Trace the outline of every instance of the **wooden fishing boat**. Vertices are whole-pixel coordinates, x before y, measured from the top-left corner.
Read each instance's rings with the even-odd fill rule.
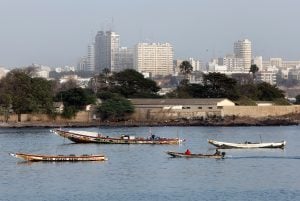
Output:
[[[69,155],[46,155],[36,154],[18,153],[10,153],[11,156],[22,159],[28,161],[53,161],[58,162],[67,161],[71,162],[82,161],[104,161],[108,159],[103,155],[77,155],[77,156],[73,154]]]
[[[59,129],[54,129],[53,132],[74,142],[79,143],[93,143],[114,144],[162,144],[160,145],[167,144],[178,144],[184,141],[178,138],[167,138],[157,137],[153,135],[149,138],[131,136],[127,135],[122,135],[119,137],[113,137],[105,136],[101,134],[93,132],[79,131],[67,131]]]
[[[284,148],[285,144],[286,146],[286,141],[277,142],[263,143],[257,143],[247,142],[247,141],[243,143],[234,143],[224,142],[212,140],[208,140],[208,144],[209,143],[219,148],[224,149],[235,149],[233,148],[242,149],[259,148]]]
[[[173,157],[190,158],[208,158],[221,159],[225,157],[225,152],[223,152],[219,154],[194,154],[190,153],[192,154],[187,154],[183,152],[177,152],[167,151],[169,152],[165,152],[169,155]]]

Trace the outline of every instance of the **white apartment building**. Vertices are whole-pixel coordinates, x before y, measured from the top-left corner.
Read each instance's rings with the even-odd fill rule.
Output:
[[[243,66],[242,66],[244,71],[247,72],[250,70],[252,56],[251,41],[247,39],[243,39],[245,40],[238,40],[238,41],[234,43],[234,53],[236,58],[240,58],[243,59]]]
[[[270,58],[270,66],[275,66],[281,68],[282,68],[282,60],[283,62],[282,58]]]
[[[68,72],[73,71],[74,73],[76,68],[73,66],[65,66],[61,67],[57,67],[53,70],[58,73],[64,72]]]
[[[134,68],[133,56],[134,52],[132,48],[122,47],[120,48],[119,48],[115,55],[115,64],[111,70],[114,72],[118,72],[126,69],[130,69]]]
[[[278,68],[274,67],[270,67],[265,70],[259,71],[257,74],[257,79],[260,81],[266,82],[272,85],[276,85],[277,81],[276,76],[278,72]]]
[[[295,68],[295,67],[300,65],[300,61],[299,60],[297,61],[282,61],[282,67],[286,69],[287,68]]]
[[[160,75],[164,76],[168,75],[173,74],[173,48],[171,44],[167,43],[139,43],[135,46],[134,61],[134,65],[136,70],[142,73],[150,73],[152,78],[153,77]]]
[[[224,65],[219,65],[217,60],[213,59],[212,61],[208,63],[208,72],[217,72],[224,73],[228,71],[228,67]]]
[[[287,69],[291,68],[291,69],[295,68],[300,65],[300,60],[296,61],[283,60],[282,58],[270,58],[270,60],[263,61],[263,68],[267,68],[271,66],[275,66],[281,69]]]
[[[94,44],[90,44],[89,46],[88,44],[88,52],[86,60],[87,63],[86,64],[84,71],[93,71],[91,72],[95,71],[95,51],[94,46],[95,48]]]
[[[188,60],[192,66],[193,67],[193,71],[203,71],[202,66],[202,62],[199,60],[197,60],[193,58],[189,58]]]
[[[226,66],[228,71],[242,71],[243,69],[244,63],[244,59],[242,58],[237,58],[233,55],[228,55],[222,58],[218,58],[218,65],[222,66]]]

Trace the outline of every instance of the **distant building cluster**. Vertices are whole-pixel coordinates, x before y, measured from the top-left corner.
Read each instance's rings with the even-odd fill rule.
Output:
[[[53,74],[62,74],[68,76],[74,73],[84,77],[80,83],[85,83],[81,86],[86,86],[86,79],[91,77],[96,74],[101,73],[106,69],[111,72],[118,72],[127,69],[134,69],[141,73],[146,77],[152,78],[160,83],[165,83],[169,81],[163,77],[178,77],[182,76],[180,69],[180,64],[185,60],[189,61],[193,68],[191,75],[188,78],[191,83],[202,83],[203,74],[211,72],[219,72],[236,78],[248,75],[251,67],[254,63],[260,70],[256,73],[256,80],[274,84],[281,82],[292,80],[300,81],[300,60],[292,61],[288,61],[276,56],[265,61],[261,55],[254,56],[252,52],[252,42],[248,39],[241,39],[233,43],[233,51],[222,57],[212,58],[209,62],[205,63],[199,59],[190,57],[178,59],[174,57],[174,49],[171,43],[163,42],[165,43],[155,42],[150,43],[140,42],[136,43],[133,47],[121,47],[121,38],[118,33],[111,31],[98,31],[92,43],[87,46],[86,55],[79,59],[76,66],[51,67],[35,64],[31,64],[36,70],[36,76],[43,77],[47,79],[54,78]],[[5,76],[8,71],[4,67],[0,67],[0,78]],[[68,77],[64,77],[61,81],[66,79]],[[74,77],[78,80],[81,77]],[[176,80],[171,83],[178,83]]]
[[[171,44],[167,43],[137,43],[133,48],[121,47],[120,42],[120,35],[115,32],[109,31],[99,31],[95,37],[94,43],[88,45],[87,56],[81,58],[78,63],[77,68],[78,71],[89,71],[93,72],[100,73],[105,69],[107,69],[112,72],[117,72],[121,71],[125,69],[135,69],[140,72],[149,75],[150,77],[170,75],[174,74],[173,61],[173,48]]]
[[[233,77],[242,76],[248,74],[252,64],[256,64],[259,69],[256,76],[256,80],[267,82],[271,84],[276,84],[278,77],[285,79],[293,79],[300,80],[300,61],[285,61],[281,58],[271,58],[267,61],[263,60],[262,56],[253,56],[252,51],[252,42],[248,39],[237,40],[233,45],[233,52],[223,57],[216,58],[212,58],[211,61],[205,64],[200,60],[194,58],[178,59],[174,59],[174,50],[172,44],[168,43],[148,43],[138,42],[133,48],[121,47],[120,42],[120,35],[115,32],[109,31],[99,31],[95,37],[94,42],[87,47],[87,56],[81,58],[77,66],[77,71],[85,71],[101,73],[105,68],[112,72],[118,72],[128,68],[132,68],[143,74],[146,77],[155,78],[168,75],[175,76],[180,75],[180,64],[185,60],[189,61],[193,67],[193,71],[189,78],[191,83],[197,83],[202,82],[202,77],[203,73],[216,72],[224,73]]]

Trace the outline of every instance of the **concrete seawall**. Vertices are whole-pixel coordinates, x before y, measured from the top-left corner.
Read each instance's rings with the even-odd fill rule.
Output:
[[[203,110],[192,109],[180,110],[167,110],[155,108],[142,108],[136,109],[134,114],[131,114],[130,121],[135,122],[150,122],[159,124],[159,123],[171,121],[175,121],[183,119],[190,120],[197,120],[199,121],[207,119],[213,119],[217,117],[225,118],[227,117],[231,118],[233,117],[235,118],[240,117],[240,119],[245,118],[251,118],[255,119],[264,118],[275,118],[286,115],[295,115],[299,114],[300,118],[300,106],[296,105],[290,106],[228,106],[221,108],[217,109]],[[21,123],[41,125],[44,124],[54,124],[59,125],[80,124],[84,125],[95,124],[100,124],[99,120],[92,120],[92,112],[80,111],[75,118],[69,119],[65,119],[60,117],[52,118],[44,114],[21,114]],[[13,124],[18,123],[17,120],[18,119],[16,114],[11,114],[9,118],[7,123],[11,123]],[[5,122],[4,116],[0,116],[0,122]]]
[[[300,113],[300,105],[292,105],[290,106],[227,106],[222,109],[222,116],[233,116],[244,117],[259,118],[268,117],[281,116],[289,114],[295,114]]]

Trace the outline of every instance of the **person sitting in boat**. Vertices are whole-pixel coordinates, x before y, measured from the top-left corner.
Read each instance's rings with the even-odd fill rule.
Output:
[[[214,154],[215,155],[220,155],[221,153],[217,148],[216,151]]]
[[[159,140],[160,138],[160,137],[153,134],[152,134],[150,138],[152,140]]]
[[[185,155],[191,155],[191,152],[188,148],[185,152]]]

